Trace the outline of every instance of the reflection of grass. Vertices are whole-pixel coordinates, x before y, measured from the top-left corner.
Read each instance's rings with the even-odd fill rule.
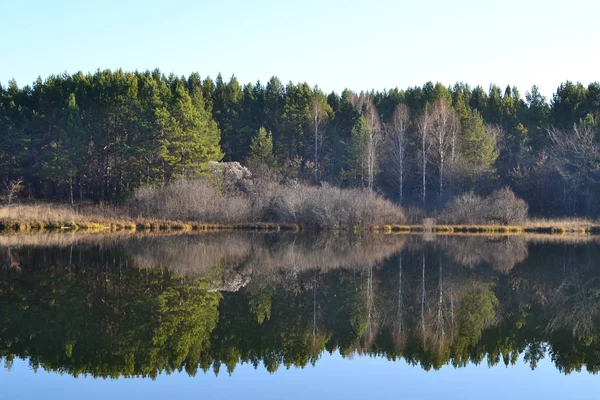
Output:
[[[436,225],[432,224],[416,225],[391,225],[375,226],[374,229],[379,232],[386,233],[400,233],[429,232],[437,234],[495,235],[538,234],[578,234],[582,235],[591,234],[596,235],[600,234],[600,225],[593,221],[582,219],[549,220],[545,219],[537,219],[528,221],[522,225]]]
[[[578,218],[571,218],[569,219],[539,219],[527,221],[527,222],[524,226],[525,232],[548,233],[587,233],[600,234],[600,228],[596,222],[594,221]]]

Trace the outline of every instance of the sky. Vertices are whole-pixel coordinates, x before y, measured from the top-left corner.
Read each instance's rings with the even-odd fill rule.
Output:
[[[338,354],[329,355],[325,353],[315,366],[308,365],[304,369],[280,367],[274,374],[269,374],[261,365],[255,370],[250,364],[238,365],[232,375],[228,375],[223,365],[217,378],[210,370],[206,375],[201,372],[195,377],[189,377],[185,372],[159,376],[155,381],[144,379],[96,379],[82,376],[76,379],[70,375],[45,372],[41,369],[34,373],[26,361],[17,359],[10,371],[0,366],[0,399],[14,400],[35,398],[54,399],[79,399],[94,400],[143,398],[148,399],[183,398],[232,399],[337,399],[354,400],[399,398],[408,399],[468,399],[483,398],[487,400],[526,399],[596,399],[599,376],[582,371],[564,375],[558,371],[547,354],[534,372],[520,359],[515,366],[506,367],[502,364],[489,368],[485,363],[459,368],[444,366],[438,371],[426,371],[418,366],[412,366],[403,361],[390,361],[379,357],[357,356],[352,359],[344,359]]]
[[[145,1],[0,0],[0,83],[5,84],[13,77],[21,87],[38,78],[60,73],[93,72],[98,69],[151,70],[159,68],[166,74],[188,75],[193,71],[214,78],[220,71],[227,81],[234,74],[241,83],[265,81],[275,74],[284,82],[307,82],[328,91],[405,88],[431,81],[449,85],[459,81],[488,88],[491,82],[501,86],[516,85],[523,95],[535,83],[546,97],[551,97],[560,83],[569,80],[586,84],[600,79],[600,2],[596,0],[454,0],[361,0],[286,0],[195,0]]]

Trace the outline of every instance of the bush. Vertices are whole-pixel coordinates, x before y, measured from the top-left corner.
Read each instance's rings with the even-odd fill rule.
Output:
[[[163,187],[143,187],[136,190],[128,205],[130,212],[134,217],[143,218],[156,218],[189,221],[198,221],[216,223],[225,223],[244,222],[249,220],[250,210],[248,202],[241,195],[225,195],[220,193],[215,185],[203,179],[181,179],[173,182]]]
[[[510,188],[506,187],[492,193],[486,200],[485,208],[490,222],[497,221],[503,224],[517,224],[525,222],[528,216],[528,205],[525,201],[514,194]]]
[[[403,223],[406,219],[401,209],[389,201],[367,190],[351,189],[342,189],[325,184],[321,186],[312,186],[291,182],[284,184],[278,182],[273,175],[268,175],[268,179],[254,178],[251,185],[247,184],[248,192],[219,190],[218,187],[231,187],[230,182],[221,182],[217,185],[204,179],[179,180],[163,187],[149,187],[138,189],[129,204],[130,211],[135,216],[222,223],[267,222],[298,224],[306,228],[319,230],[328,229]]]
[[[524,200],[516,196],[509,188],[506,187],[495,191],[487,198],[483,198],[472,193],[463,194],[454,198],[438,217],[439,220],[446,223],[459,224],[498,224],[502,225],[519,224],[526,221],[528,214],[528,205]]]
[[[472,193],[467,193],[458,196],[453,199],[438,218],[446,223],[463,224],[473,224],[482,222],[482,218],[484,203],[484,199]]]

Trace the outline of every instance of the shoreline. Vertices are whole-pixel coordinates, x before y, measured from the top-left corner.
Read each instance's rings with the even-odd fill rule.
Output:
[[[595,225],[583,226],[540,225],[536,223],[535,224],[513,225],[502,226],[494,225],[446,225],[448,224],[427,226],[423,225],[386,225],[374,227],[374,230],[384,233],[424,233],[445,234],[468,235],[482,234],[505,235],[534,234],[562,235],[567,234],[577,234],[600,235],[600,226]]]
[[[557,235],[600,235],[600,222],[581,218],[529,219],[520,224],[507,225],[491,224],[452,224],[436,223],[430,219],[424,219],[421,224],[376,224],[367,223],[360,225],[342,224],[338,223],[331,226],[324,226],[320,229],[311,229],[300,223],[253,222],[211,223],[192,220],[178,220],[140,216],[132,217],[122,209],[93,207],[81,210],[55,204],[21,205],[0,207],[0,233],[9,232],[84,232],[88,231],[107,232],[167,232],[172,231],[187,232],[252,231],[277,232],[281,231],[299,233],[343,232],[357,234],[371,232],[385,234],[420,233],[447,235],[521,235],[534,234]]]
[[[0,233],[27,232],[87,232],[91,231],[106,232],[128,231],[135,232],[166,232],[170,231],[191,232],[245,231],[288,232],[309,232],[298,224],[284,223],[270,223],[266,222],[250,223],[223,224],[182,221],[147,219],[139,219],[123,220],[90,218],[89,220],[71,221],[45,221],[21,219],[0,219]],[[363,227],[331,228],[332,232],[344,231],[358,233],[370,231],[383,234],[422,233],[429,233],[443,235],[479,235],[483,234],[508,236],[513,235],[541,234],[552,235],[600,235],[600,226],[591,224],[570,226],[543,224],[533,221],[523,225],[450,225],[446,224],[436,225],[379,225],[371,227]]]
[[[297,232],[301,230],[299,225],[293,224],[255,223],[223,224],[219,224],[195,222],[186,222],[166,220],[103,220],[75,221],[41,221],[15,220],[0,220],[0,233],[9,232],[75,232],[98,231],[110,232],[127,231],[138,232],[159,231],[203,231],[207,232],[222,231],[278,231]]]

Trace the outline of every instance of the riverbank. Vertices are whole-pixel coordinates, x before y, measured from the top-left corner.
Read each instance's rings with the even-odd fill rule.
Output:
[[[112,208],[104,209],[100,208],[84,209],[80,211],[67,207],[51,205],[18,205],[14,206],[0,207],[0,232],[51,231],[184,231],[218,231],[222,230],[275,231],[297,231],[301,228],[295,224],[253,223],[221,224],[206,223],[195,221],[182,221],[163,219],[139,218],[131,218],[120,214],[119,210]]]
[[[375,230],[385,233],[424,233],[426,232],[440,234],[548,234],[585,234],[600,235],[600,224],[597,224],[592,221],[581,221],[581,224],[574,223],[570,220],[550,222],[547,223],[542,220],[526,221],[523,225],[431,225],[386,225],[373,227]]]
[[[133,218],[125,215],[121,210],[114,208],[89,207],[77,209],[66,206],[54,205],[16,205],[0,207],[0,232],[47,231],[211,231],[233,230],[238,231],[286,231],[297,232],[305,229],[299,224],[258,222],[225,224],[207,223],[196,221],[182,221],[165,219]],[[332,227],[331,230],[360,232],[370,230],[382,233],[424,233],[447,234],[495,234],[499,235],[522,234],[585,234],[600,235],[600,223],[583,219],[566,219],[560,220],[534,219],[519,225],[454,225],[429,223],[420,225],[396,225],[398,224],[367,226]]]

